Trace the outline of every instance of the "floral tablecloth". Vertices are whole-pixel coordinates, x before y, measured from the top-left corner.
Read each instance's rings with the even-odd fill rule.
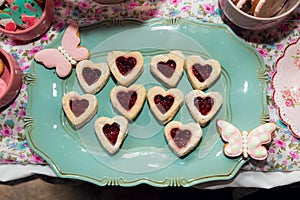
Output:
[[[299,38],[300,24],[300,7],[291,16],[291,17],[278,26],[263,32],[255,32],[244,30],[235,26],[226,19],[218,5],[218,0],[127,0],[123,3],[106,5],[97,3],[91,0],[55,0],[55,19],[52,26],[48,32],[38,40],[27,44],[13,41],[0,33],[0,47],[13,55],[20,65],[24,75],[29,72],[30,65],[34,55],[54,40],[65,26],[68,23],[75,21],[81,25],[91,24],[104,19],[137,18],[143,20],[154,18],[188,18],[208,23],[225,23],[231,27],[236,34],[257,49],[262,56],[266,64],[269,74],[269,85],[267,93],[268,104],[270,115],[270,119],[278,125],[279,129],[275,134],[269,149],[269,155],[266,161],[259,162],[251,161],[243,167],[244,170],[265,171],[291,171],[300,169],[300,141],[292,136],[288,128],[279,119],[276,108],[272,101],[273,89],[271,85],[271,77],[275,70],[275,62],[282,54],[287,45],[294,42]],[[28,95],[26,90],[27,86],[24,80],[19,96],[7,109],[0,110],[0,163],[23,164],[47,164],[43,159],[32,151],[26,141],[24,126],[24,119],[26,115],[26,110]]]

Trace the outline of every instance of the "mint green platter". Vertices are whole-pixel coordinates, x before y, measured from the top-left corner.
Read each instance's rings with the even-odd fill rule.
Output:
[[[102,186],[109,185],[134,186],[143,183],[158,187],[173,186],[183,186],[187,187],[206,182],[232,179],[247,161],[240,157],[231,160],[223,154],[223,143],[217,131],[215,121],[220,118],[229,121],[241,130],[250,130],[262,123],[268,121],[268,111],[266,103],[266,83],[267,79],[265,66],[262,59],[255,49],[237,37],[227,25],[202,23],[183,19],[155,19],[144,22],[132,19],[104,21],[80,29],[81,45],[86,47],[90,50],[91,54],[89,59],[94,62],[106,62],[106,54],[112,50],[131,51],[136,50],[142,52],[145,62],[143,74],[137,79],[136,83],[143,84],[147,90],[154,85],[161,85],[150,73],[149,65],[152,57],[159,54],[166,54],[172,50],[180,50],[186,57],[190,55],[197,55],[218,60],[222,66],[222,74],[215,84],[205,91],[219,91],[223,97],[223,104],[219,112],[203,129],[203,136],[198,146],[190,154],[183,158],[179,158],[169,149],[163,134],[163,127],[155,119],[149,109],[147,102],[135,121],[129,124],[129,132],[119,152],[114,155],[108,155],[99,142],[93,129],[94,121],[101,116],[112,117],[118,113],[112,108],[109,97],[110,90],[116,85],[112,76],[106,85],[96,96],[99,103],[98,111],[95,117],[81,129],[74,130],[63,113],[61,100],[64,94],[73,90],[83,94],[76,78],[75,71],[66,79],[62,79],[57,76],[54,69],[49,70],[42,65],[33,61],[27,78],[29,94],[26,121],[26,137],[32,149],[46,160],[54,171],[59,177],[83,180]],[[186,123],[194,121],[184,103],[174,119]],[[192,88],[185,73],[177,87],[186,95]],[[62,34],[48,48],[56,48],[61,44]]]

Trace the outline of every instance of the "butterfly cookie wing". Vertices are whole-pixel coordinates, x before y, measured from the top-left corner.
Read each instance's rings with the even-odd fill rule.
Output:
[[[63,36],[62,41],[62,46],[73,59],[77,61],[84,60],[88,58],[89,56],[89,52],[87,48],[79,46],[81,39],[80,41],[79,32],[79,28],[77,24],[70,24],[67,28]]]
[[[267,123],[265,124],[260,126],[251,131],[248,136],[247,143],[248,154],[254,159],[259,160],[263,160],[267,158],[268,154],[267,149],[263,146],[261,145],[270,143],[272,138],[272,132],[275,130],[276,126],[274,123]]]
[[[225,155],[229,157],[237,157],[241,155],[243,150],[242,141],[242,136],[239,130],[235,126],[230,123],[223,120],[217,120],[217,128],[220,135],[224,142],[226,142],[226,143],[223,150]]]
[[[72,66],[65,58],[57,49],[45,49],[35,54],[34,59],[38,62],[42,62],[45,67],[50,69],[52,68],[56,68],[56,73],[59,77],[63,77],[62,78],[67,76],[71,73],[72,67]]]

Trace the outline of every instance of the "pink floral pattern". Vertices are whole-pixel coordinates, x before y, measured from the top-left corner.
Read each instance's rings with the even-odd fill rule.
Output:
[[[300,88],[291,87],[289,88],[284,87],[284,90],[281,91],[282,97],[284,100],[286,106],[289,107],[295,107],[299,105],[300,105]]]
[[[55,6],[55,19],[51,28],[47,33],[38,40],[28,44],[24,44],[13,41],[0,33],[0,46],[15,57],[25,75],[29,70],[34,54],[42,49],[54,40],[66,24],[75,21],[81,25],[86,25],[94,23],[104,19],[121,19],[125,17],[136,18],[143,20],[154,18],[176,18],[174,17],[188,18],[209,23],[227,23],[237,35],[255,48],[262,56],[266,64],[269,78],[267,93],[268,104],[271,121],[277,123],[278,128],[275,132],[272,142],[269,148],[269,155],[267,160],[258,162],[253,160],[243,167],[245,170],[274,171],[282,170],[283,171],[300,170],[300,141],[293,137],[286,125],[283,124],[278,116],[277,110],[272,100],[273,90],[271,82],[271,77],[276,70],[275,65],[276,61],[283,54],[283,50],[291,43],[295,42],[299,38],[300,24],[300,12],[299,8],[291,17],[290,20],[284,22],[277,27],[270,29],[266,32],[257,32],[247,31],[235,26],[224,16],[218,5],[218,0],[200,0],[196,1],[186,0],[128,0],[122,3],[102,5],[90,0],[54,0]],[[18,97],[9,107],[4,110],[0,110],[0,163],[41,164],[45,163],[41,157],[40,157],[31,150],[26,141],[24,128],[24,119],[26,112],[28,95],[26,91],[27,85],[24,84]],[[297,106],[300,101],[298,95],[299,89],[295,88],[286,88],[282,95],[287,98],[287,105],[293,106]],[[300,59],[300,52],[296,52],[294,59],[295,64],[299,67]],[[296,93],[290,92],[296,89]]]

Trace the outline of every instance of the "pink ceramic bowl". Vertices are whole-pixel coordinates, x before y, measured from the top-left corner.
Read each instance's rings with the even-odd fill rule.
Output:
[[[18,29],[15,31],[8,31],[4,29],[4,28],[0,26],[0,31],[2,32],[10,38],[14,40],[25,41],[30,41],[34,39],[39,37],[45,33],[51,25],[54,17],[54,5],[53,0],[46,0],[45,3],[45,8],[41,17],[37,23],[36,23],[32,26],[26,29],[22,30],[23,29]]]
[[[12,58],[13,57],[1,48],[0,49],[0,57],[3,62],[4,66],[4,70],[0,76],[0,108],[1,108],[7,105],[14,100],[17,95],[19,92],[22,82],[22,72],[17,62]]]
[[[300,5],[300,1],[298,0],[287,0],[287,1],[284,6],[275,16],[267,18],[255,17],[244,12],[238,9],[237,8],[232,1],[233,0],[219,0],[219,4],[225,15],[229,20],[238,26],[249,30],[261,30],[273,27],[277,25],[285,19]]]

